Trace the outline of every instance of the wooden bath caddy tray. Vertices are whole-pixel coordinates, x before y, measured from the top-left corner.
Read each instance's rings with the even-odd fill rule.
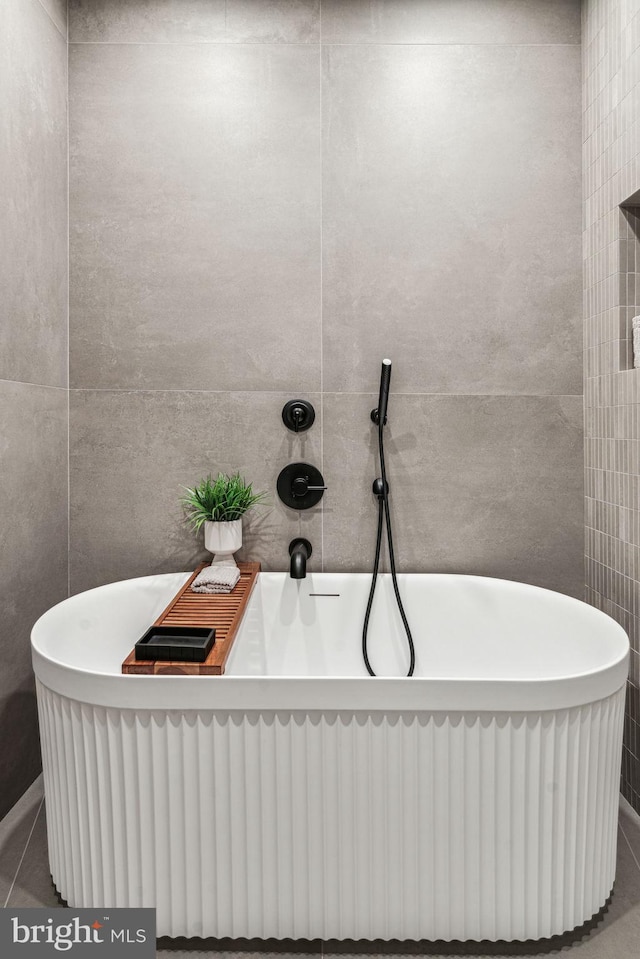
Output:
[[[241,575],[234,589],[229,594],[205,594],[192,592],[190,587],[197,574],[209,564],[204,563],[197,568],[153,625],[216,628],[215,643],[205,661],[201,663],[184,661],[158,661],[136,660],[134,648],[122,665],[122,674],[222,675],[237,631],[245,612],[260,569],[260,563],[238,563]]]

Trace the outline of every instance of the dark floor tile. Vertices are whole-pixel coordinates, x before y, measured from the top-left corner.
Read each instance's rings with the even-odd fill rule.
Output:
[[[42,804],[28,845],[7,904],[14,907],[38,907],[57,908],[65,905],[58,895],[51,879],[48,860],[45,806]]]
[[[218,959],[268,959],[270,957],[284,954],[291,956],[321,955],[322,945],[320,940],[310,941],[306,940],[210,939],[171,939],[166,937],[157,939],[157,956],[169,959],[192,959],[198,956],[214,956]]]
[[[42,776],[39,776],[4,818],[0,823],[0,906],[4,906],[9,893],[42,801],[43,795]]]
[[[619,820],[621,828],[626,839],[629,844],[634,855],[640,870],[640,817],[625,799],[621,798]]]

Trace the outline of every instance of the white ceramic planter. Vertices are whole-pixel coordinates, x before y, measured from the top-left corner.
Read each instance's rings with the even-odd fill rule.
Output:
[[[228,522],[212,522],[208,521],[204,522],[205,540],[205,548],[214,554],[211,565],[237,565],[233,555],[242,545],[242,519]]]

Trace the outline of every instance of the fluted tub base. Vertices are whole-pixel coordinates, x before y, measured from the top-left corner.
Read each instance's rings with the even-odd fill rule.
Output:
[[[49,689],[38,682],[51,872],[60,894],[73,906],[157,906],[158,935],[251,938],[527,940],[553,936],[585,923],[605,904],[614,882],[619,769],[624,688],[597,702],[568,709],[535,713],[339,711],[134,710],[82,704]]]

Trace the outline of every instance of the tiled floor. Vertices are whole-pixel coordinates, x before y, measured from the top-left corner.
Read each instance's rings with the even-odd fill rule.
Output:
[[[387,959],[396,955],[447,957],[537,957],[562,954],[569,959],[637,959],[640,955],[640,820],[623,800],[621,805],[618,838],[618,864],[615,890],[608,906],[596,919],[576,932],[551,940],[515,944],[499,943],[358,942],[207,940],[158,940],[157,956],[167,959],[193,959],[210,956],[219,959],[251,959],[258,956],[262,959],[278,953],[334,956],[346,959],[350,956],[383,956]],[[0,824],[0,904],[6,906],[29,906],[62,907],[50,879],[47,859],[45,814],[41,777],[33,785]]]

